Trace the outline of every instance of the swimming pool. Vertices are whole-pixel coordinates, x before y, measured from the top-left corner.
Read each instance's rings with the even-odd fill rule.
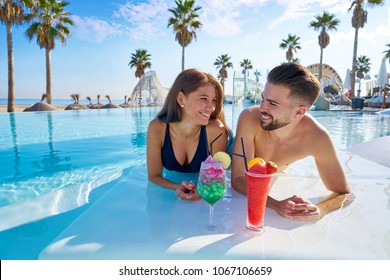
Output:
[[[145,153],[147,124],[156,114],[160,108],[144,107],[130,109],[46,112],[33,112],[0,114],[0,164],[1,168],[0,193],[0,232],[10,230],[44,218],[53,216],[83,207],[91,201],[91,192],[103,186],[99,192],[104,192],[114,180],[119,180],[124,172],[129,173],[134,168],[146,164]],[[373,113],[350,111],[309,111],[312,115],[328,129],[334,140],[337,150],[344,150],[354,145],[390,134],[389,118]],[[238,116],[244,105],[225,105],[225,114],[228,123],[234,131]]]

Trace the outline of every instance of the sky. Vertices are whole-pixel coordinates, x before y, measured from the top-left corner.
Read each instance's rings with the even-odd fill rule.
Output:
[[[167,27],[168,19],[172,16],[168,9],[175,7],[174,0],[117,1],[113,0],[68,0],[67,10],[71,13],[75,25],[71,27],[72,36],[67,39],[65,46],[58,42],[52,53],[52,89],[53,99],[68,99],[72,93],[80,93],[82,99],[89,96],[94,100],[99,93],[101,96],[110,95],[111,99],[122,100],[126,94],[130,96],[139,79],[134,76],[135,70],[127,65],[136,49],[146,49],[151,56],[151,70],[156,71],[162,85],[169,88],[181,70],[181,47],[176,40],[171,27]],[[319,32],[309,27],[310,22],[325,11],[335,14],[340,23],[336,31],[329,31],[330,43],[324,50],[323,63],[328,64],[336,70],[341,78],[345,79],[347,68],[352,69],[354,30],[351,26],[352,12],[347,12],[352,1],[342,0],[196,0],[196,5],[202,7],[199,13],[203,26],[197,33],[197,39],[186,48],[185,68],[196,68],[217,76],[218,71],[213,64],[220,54],[228,54],[235,69],[228,69],[228,78],[225,86],[227,95],[232,95],[233,71],[241,71],[240,62],[247,58],[252,62],[253,68],[261,72],[260,82],[264,83],[268,71],[285,61],[285,51],[278,46],[290,34],[300,37],[301,50],[294,54],[306,66],[320,62],[320,48],[318,44]],[[40,98],[46,87],[45,50],[39,48],[34,38],[31,42],[25,36],[26,25],[13,28],[15,71],[15,98]],[[371,64],[370,76],[374,77],[379,72],[380,64],[390,41],[390,1],[385,1],[385,5],[373,8],[367,6],[368,20],[363,29],[359,29],[358,55],[365,55],[370,58]],[[0,99],[7,99],[7,61],[6,30],[4,25],[0,25]],[[389,60],[386,67],[390,71]]]

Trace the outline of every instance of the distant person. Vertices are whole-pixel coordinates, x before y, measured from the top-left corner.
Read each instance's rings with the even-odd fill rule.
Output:
[[[326,129],[307,113],[319,95],[320,91],[320,84],[315,76],[303,66],[297,63],[287,63],[276,67],[269,73],[263,94],[263,99],[260,105],[248,108],[241,112],[238,121],[233,153],[242,154],[241,137],[243,141],[246,155],[248,161],[255,157],[260,157],[266,161],[271,160],[278,165],[280,172],[296,161],[310,156],[314,158],[320,176],[327,189],[334,193],[326,200],[315,205],[308,200],[297,195],[279,201],[269,196],[267,200],[267,206],[275,210],[284,217],[296,220],[317,220],[327,213],[352,201],[353,197],[335,150],[333,143]],[[245,167],[242,158],[234,156],[232,168],[232,187],[242,194],[246,194]]]
[[[219,136],[212,146],[212,153],[219,151],[226,151],[227,143],[231,133],[225,122],[222,109],[224,96],[222,86],[212,75],[193,69],[188,69],[180,73],[170,89],[164,104],[156,118],[151,121],[148,128],[147,143],[147,159],[148,179],[153,183],[176,191],[178,197],[185,200],[196,200],[200,199],[194,183],[185,180],[180,184],[174,183],[163,176],[163,168],[168,170],[183,173],[199,173],[201,162],[207,158],[211,142]]]

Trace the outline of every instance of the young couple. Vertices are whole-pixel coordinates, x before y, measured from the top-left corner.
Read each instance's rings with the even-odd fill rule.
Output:
[[[247,160],[261,156],[265,161],[272,160],[277,164],[280,171],[284,170],[289,164],[309,156],[314,158],[320,176],[325,186],[333,194],[328,199],[315,205],[308,200],[297,195],[279,201],[268,196],[267,206],[275,210],[284,217],[297,220],[317,220],[327,213],[352,201],[352,195],[331,139],[327,131],[316,121],[307,112],[320,93],[320,84],[314,75],[299,63],[287,63],[276,67],[269,73],[263,95],[262,104],[248,108],[241,113],[238,121],[233,152],[237,154],[241,154],[241,137],[244,143]],[[169,92],[162,109],[148,127],[147,154],[148,177],[151,182],[176,191],[178,197],[185,200],[200,200],[195,183],[184,181],[179,185],[163,177],[163,168],[173,171],[187,173],[199,173],[201,163],[208,155],[211,142],[222,134],[213,144],[213,152],[226,151],[227,143],[232,137],[230,130],[226,124],[223,113],[223,90],[221,85],[213,76],[194,69],[188,69],[179,74]],[[240,157],[233,157],[231,182],[233,188],[242,194],[246,195],[245,166]]]

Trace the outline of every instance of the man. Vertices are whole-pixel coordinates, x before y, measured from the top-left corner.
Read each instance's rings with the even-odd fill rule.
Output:
[[[269,196],[267,200],[267,206],[275,210],[284,217],[297,220],[317,220],[327,213],[351,202],[353,197],[335,150],[333,143],[326,129],[306,112],[319,96],[321,86],[316,77],[302,65],[295,63],[287,63],[276,67],[269,73],[266,85],[264,89],[262,103],[258,106],[247,108],[241,113],[238,121],[233,152],[237,154],[242,154],[241,137],[243,141],[248,162],[255,157],[259,157],[267,161],[271,160],[277,164],[280,172],[290,164],[311,155],[315,160],[319,174],[326,188],[331,191],[332,195],[315,206],[308,200],[296,195],[279,201]],[[242,158],[234,155],[232,169],[232,187],[242,194],[246,194],[245,166]]]

